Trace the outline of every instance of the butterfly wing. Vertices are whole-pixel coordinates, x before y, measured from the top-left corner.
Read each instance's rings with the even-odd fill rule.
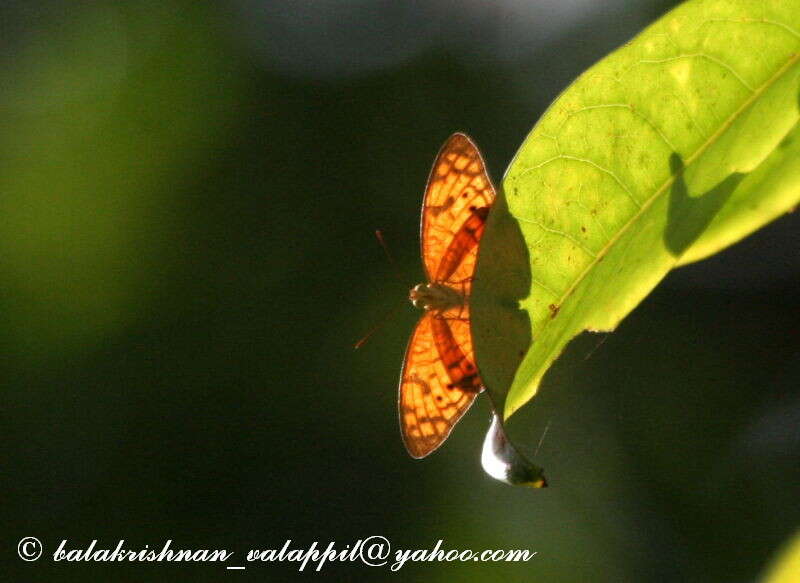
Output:
[[[403,440],[410,455],[415,458],[425,457],[443,443],[456,423],[468,409],[481,389],[481,384],[474,362],[467,307],[463,306],[444,312],[429,311],[420,319],[408,345],[400,381],[399,402],[400,423]]]
[[[474,272],[477,255],[477,247],[489,209],[495,198],[495,192],[478,149],[469,137],[460,133],[455,133],[445,142],[437,156],[429,177],[423,202],[421,222],[421,255],[429,281],[461,285],[465,294],[469,294],[469,284]]]
[[[429,311],[419,321],[407,348],[400,384],[399,409],[401,431],[405,445],[413,458],[425,457],[443,443],[456,423],[470,406],[482,388],[474,361],[468,308],[466,304],[443,311]],[[421,222],[421,253],[428,281],[449,284],[468,299],[477,257],[478,245],[495,192],[478,149],[469,137],[458,132],[449,138],[438,153],[429,177],[423,202]]]

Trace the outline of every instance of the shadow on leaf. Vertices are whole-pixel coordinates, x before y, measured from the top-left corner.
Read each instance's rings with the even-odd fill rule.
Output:
[[[670,168],[676,177],[670,193],[666,230],[664,236],[665,243],[670,253],[678,257],[700,236],[737,187],[746,174],[737,172],[731,174],[714,187],[700,196],[690,197],[684,176],[684,163],[679,154],[673,152],[670,157]]]
[[[518,222],[509,212],[505,192],[500,188],[488,219],[487,228],[481,243],[476,279],[473,289],[473,299],[475,307],[471,314],[475,352],[482,378],[495,410],[502,412],[507,394],[519,366],[532,342],[530,318],[527,311],[520,309],[518,302],[528,296],[532,283],[529,252]]]

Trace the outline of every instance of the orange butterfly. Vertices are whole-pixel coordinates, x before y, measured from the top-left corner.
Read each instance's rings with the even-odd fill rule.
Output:
[[[483,388],[474,360],[468,304],[478,251],[478,246],[495,193],[480,153],[471,139],[462,133],[454,133],[443,145],[436,158],[427,183],[421,212],[421,253],[428,283],[415,286],[410,292],[410,299],[415,306],[425,310],[412,335],[406,352],[399,386],[399,414],[402,438],[409,453],[414,458],[423,458],[440,446]]]

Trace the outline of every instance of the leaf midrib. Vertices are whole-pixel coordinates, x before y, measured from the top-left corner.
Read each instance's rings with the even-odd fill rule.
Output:
[[[719,138],[739,117],[754,102],[792,67],[800,58],[800,53],[795,53],[775,73],[749,96],[736,111],[731,114],[719,128],[684,161],[684,170],[688,167],[712,145],[716,142]],[[558,300],[557,306],[561,307],[575,289],[624,234],[674,182],[678,175],[671,176],[645,201],[634,215],[612,236]],[[542,328],[547,328],[550,322],[546,320]]]

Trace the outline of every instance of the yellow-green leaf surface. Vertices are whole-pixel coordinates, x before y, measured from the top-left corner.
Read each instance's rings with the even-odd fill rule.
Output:
[[[493,401],[509,415],[534,396],[545,372],[572,338],[584,330],[611,331],[674,266],[701,259],[735,242],[795,206],[800,199],[800,130],[798,124],[800,61],[800,1],[695,1],[684,3],[580,76],[551,106],[521,146],[502,183],[503,191],[490,217],[482,243],[473,298],[473,330],[479,367]]]

